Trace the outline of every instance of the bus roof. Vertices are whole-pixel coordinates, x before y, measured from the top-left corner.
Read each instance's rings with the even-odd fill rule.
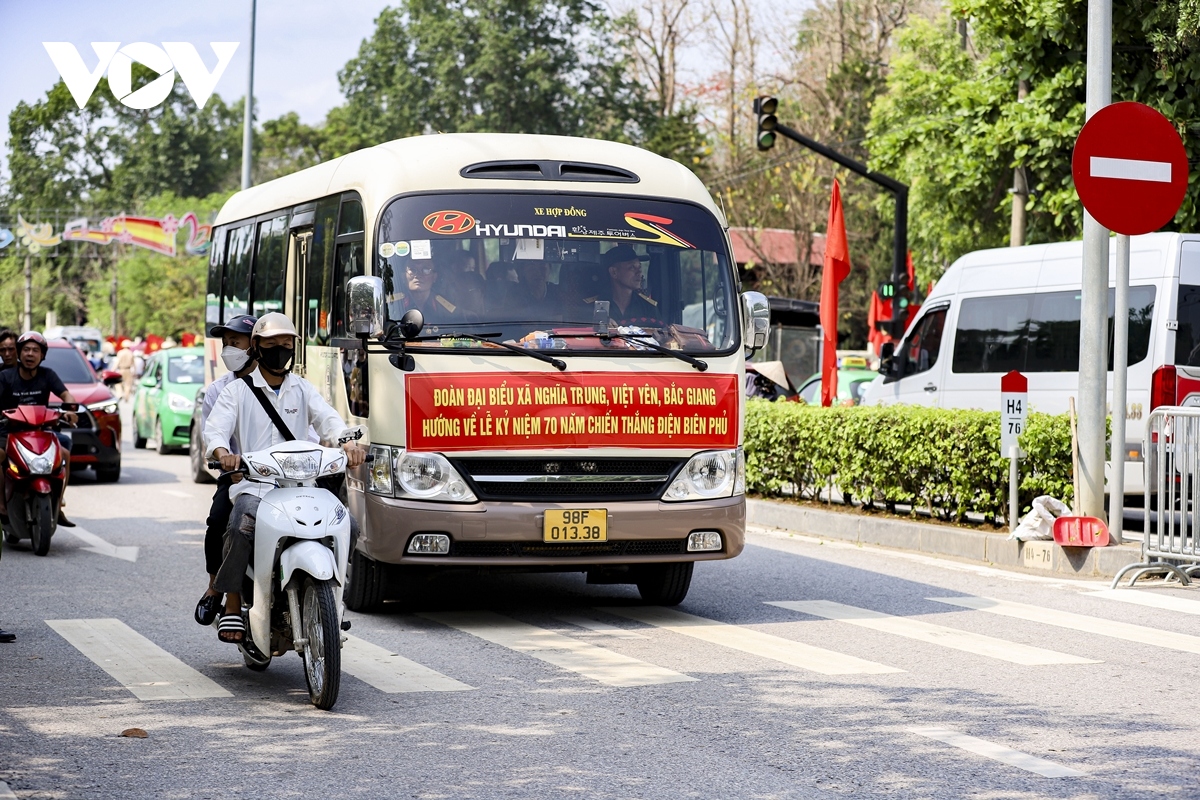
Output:
[[[607,141],[570,137],[523,134],[469,133],[416,136],[375,145],[236,193],[222,206],[215,225],[246,219],[345,191],[357,191],[363,199],[369,236],[380,206],[396,194],[426,191],[465,190],[500,190],[622,194],[683,199],[705,206],[725,227],[725,219],[701,181],[682,164],[633,146]],[[610,166],[634,173],[638,181],[586,179],[578,180],[553,179],[465,178],[460,173],[465,167],[488,162],[549,162]]]

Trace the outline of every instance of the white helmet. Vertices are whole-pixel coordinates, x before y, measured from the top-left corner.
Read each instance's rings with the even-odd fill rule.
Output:
[[[272,312],[264,315],[258,319],[251,332],[251,339],[281,335],[299,336],[292,322],[286,315],[276,312]]]

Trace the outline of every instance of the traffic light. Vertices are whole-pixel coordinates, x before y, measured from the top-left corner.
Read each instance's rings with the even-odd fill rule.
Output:
[[[899,341],[907,327],[909,316],[908,312],[911,301],[911,293],[905,280],[893,284],[892,311],[893,338]]]
[[[776,138],[775,130],[778,122],[776,115],[778,104],[777,98],[765,95],[757,97],[754,101],[754,111],[757,116],[757,134],[756,139],[758,151],[768,151],[774,146]]]
[[[892,300],[895,294],[895,286],[892,282],[884,281],[879,286],[878,293],[881,299],[886,300]]]

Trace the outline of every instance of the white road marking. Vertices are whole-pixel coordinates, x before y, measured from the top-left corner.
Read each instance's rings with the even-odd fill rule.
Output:
[[[695,681],[692,677],[557,633],[530,625],[487,611],[473,612],[447,612],[425,613],[421,616],[576,673],[610,686],[629,687]]]
[[[811,615],[844,622],[882,632],[1022,665],[1093,664],[1102,662],[1008,641],[972,632],[942,626],[911,618],[892,615],[829,601],[779,601],[766,604]]]
[[[75,619],[71,620],[46,620],[48,625],[71,644],[141,700],[187,700],[233,696],[229,692],[117,619]]]
[[[1172,163],[1166,162],[1090,156],[1090,177],[1152,182],[1171,183],[1172,177]]]
[[[1111,589],[1094,592],[1089,592],[1086,596],[1106,598],[1123,602],[1194,615],[1200,615],[1200,601],[1180,597],[1173,595],[1160,594],[1134,589]]]
[[[810,545],[817,549],[805,552],[804,556],[836,563],[843,563],[833,558],[823,558],[819,551],[827,548],[858,551],[867,550],[881,556],[909,561],[948,570],[1004,579],[1016,582],[1038,583],[1056,588],[1085,589],[1095,586],[1106,586],[1109,581],[1081,579],[1064,580],[1015,572],[999,568],[964,563],[934,556],[900,551],[879,546],[811,536],[786,530],[747,525],[748,543],[785,552],[796,552],[781,546],[776,542],[791,542]]]
[[[826,675],[899,673],[904,670],[754,630],[660,607],[608,607],[600,610],[704,641]]]
[[[625,639],[648,639],[643,634],[579,615],[557,615],[555,619],[577,627],[583,628],[594,633]]]
[[[950,729],[934,727],[918,727],[907,729],[912,733],[942,742],[978,755],[1046,777],[1080,777],[1087,773],[998,744],[964,734]]]
[[[17,798],[6,782],[0,780],[0,800],[17,800]]]
[[[1065,628],[1073,630],[1196,654],[1200,654],[1200,637],[1110,620],[1038,606],[980,597],[958,597],[926,598],[937,602]]]
[[[418,663],[354,636],[348,636],[342,647],[342,667],[349,674],[385,693],[465,691],[474,688]]]
[[[163,489],[161,493],[179,498],[194,499],[193,495],[183,491],[167,489]]]
[[[73,528],[60,528],[89,545],[83,549],[94,553],[132,562],[136,562],[139,548],[135,546],[116,546],[109,543],[100,537],[81,527],[77,526]]]

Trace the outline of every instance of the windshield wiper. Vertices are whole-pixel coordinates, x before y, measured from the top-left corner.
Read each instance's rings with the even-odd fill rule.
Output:
[[[604,340],[618,339],[643,346],[656,352],[668,355],[690,364],[700,372],[708,370],[708,363],[682,352],[663,347],[654,342],[648,342],[641,336],[616,332],[589,332],[574,334],[550,334],[551,338],[577,338],[585,336],[594,337]]]
[[[565,371],[567,367],[566,363],[560,359],[544,354],[536,350],[525,348],[488,338],[490,336],[500,336],[500,333],[484,334],[478,334],[455,332],[415,337],[414,341],[430,341],[448,339],[466,339],[491,344],[513,352],[519,353],[551,365],[561,371]]]

